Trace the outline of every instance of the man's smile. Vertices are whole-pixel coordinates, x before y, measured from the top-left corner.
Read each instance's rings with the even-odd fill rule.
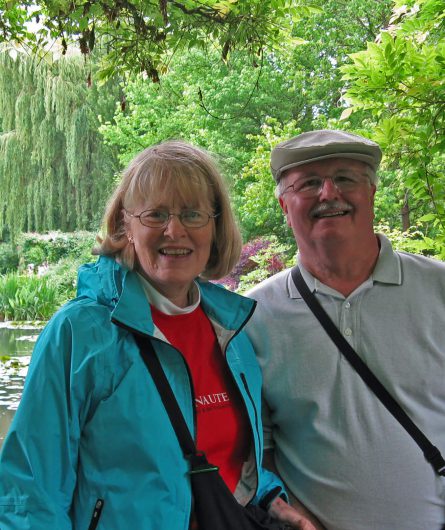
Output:
[[[317,205],[313,208],[310,214],[312,218],[320,219],[321,218],[329,218],[348,215],[353,209],[352,206],[344,202],[336,201],[330,202],[324,202]]]

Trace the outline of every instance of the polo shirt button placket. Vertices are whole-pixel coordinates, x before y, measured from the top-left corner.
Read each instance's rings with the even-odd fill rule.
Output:
[[[350,316],[351,316],[349,311],[351,307],[351,303],[349,301],[345,301],[342,305],[343,319],[342,319],[344,324],[343,327],[343,335],[347,338],[351,337],[352,333],[352,329],[350,326]]]

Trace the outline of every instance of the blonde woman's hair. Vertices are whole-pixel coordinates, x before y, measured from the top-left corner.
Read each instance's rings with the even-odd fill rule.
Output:
[[[133,159],[123,173],[122,179],[110,199],[103,218],[103,237],[98,237],[99,246],[94,250],[95,254],[112,256],[132,270],[137,262],[134,247],[128,240],[125,210],[133,213],[134,209],[144,203],[151,203],[156,206],[164,201],[171,202],[171,196],[191,208],[202,208],[219,215],[214,219],[215,225],[210,257],[205,269],[200,276],[206,279],[220,279],[230,272],[239,259],[242,243],[240,233],[231,208],[228,192],[222,177],[212,157],[204,149],[193,146],[183,141],[173,140],[155,145],[144,150]]]

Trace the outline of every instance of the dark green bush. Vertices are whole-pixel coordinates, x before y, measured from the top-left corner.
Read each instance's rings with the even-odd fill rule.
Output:
[[[72,233],[51,232],[47,234],[29,233],[22,234],[18,239],[18,251],[20,267],[23,271],[30,263],[37,267],[43,264],[54,264],[67,257],[76,258],[87,256],[87,260],[91,260],[91,250],[95,243],[95,234],[90,232],[81,231]]]
[[[0,274],[4,274],[16,270],[18,266],[19,262],[19,258],[17,248],[9,243],[0,243]]]

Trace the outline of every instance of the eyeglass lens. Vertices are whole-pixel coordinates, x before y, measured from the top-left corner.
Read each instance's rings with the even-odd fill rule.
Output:
[[[138,216],[141,223],[145,226],[157,228],[158,227],[163,227],[167,225],[171,217],[176,216],[185,227],[192,228],[197,228],[205,226],[208,223],[211,216],[205,212],[199,210],[189,209],[182,210],[179,214],[170,212],[166,209],[159,209],[152,209],[144,211]]]
[[[288,190],[297,193],[308,195],[318,195],[322,190],[327,180],[331,181],[338,191],[343,192],[351,191],[355,189],[360,185],[365,182],[365,178],[361,176],[353,174],[342,174],[331,177],[325,177],[313,176],[297,180],[293,184],[288,187]]]

